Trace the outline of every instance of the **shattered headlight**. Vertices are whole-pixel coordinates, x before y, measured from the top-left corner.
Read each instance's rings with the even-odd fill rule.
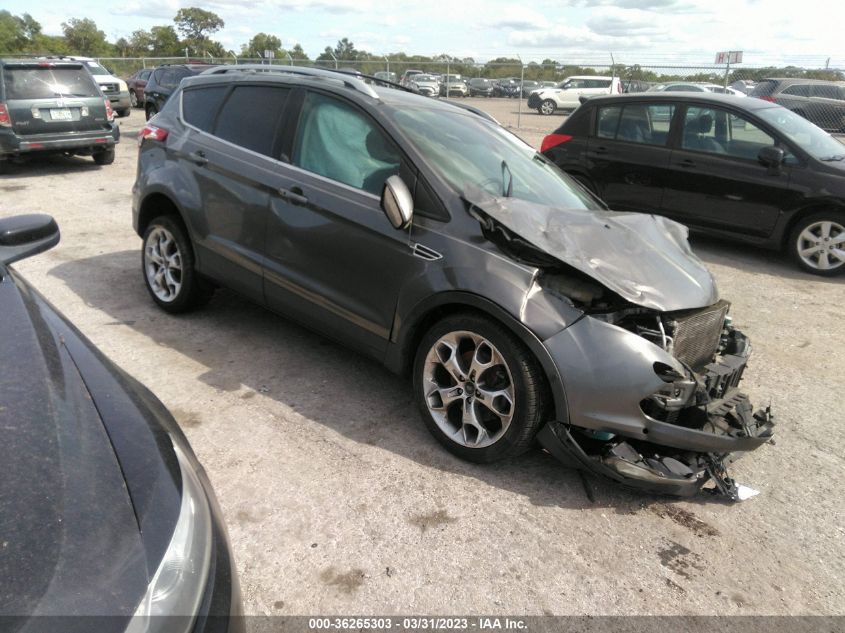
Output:
[[[180,466],[182,481],[182,495],[179,515],[170,543],[156,572],[148,586],[147,590],[127,628],[125,633],[181,633],[189,631],[192,627],[203,595],[209,570],[212,545],[211,513],[205,492],[194,469],[180,448],[175,443],[173,447]]]

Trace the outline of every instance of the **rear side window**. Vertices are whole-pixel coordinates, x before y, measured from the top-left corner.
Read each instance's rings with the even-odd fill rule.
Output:
[[[806,84],[797,84],[789,86],[783,90],[781,94],[786,95],[804,97],[810,97],[810,86]]]
[[[614,139],[616,134],[621,114],[622,108],[618,106],[599,108],[597,112],[597,126],[596,137],[608,139]]]
[[[236,86],[224,104],[217,119],[214,135],[220,138],[250,150],[274,158],[272,150],[278,122],[290,91],[288,88],[272,86]]]
[[[182,91],[182,115],[185,122],[205,132],[212,132],[215,116],[228,89],[226,85],[194,88]]]
[[[95,97],[100,95],[99,88],[89,73],[83,68],[22,68],[6,67],[3,74],[6,99],[42,99],[63,96],[86,97]]]
[[[666,144],[670,125],[674,112],[674,105],[656,105],[630,104],[620,108],[618,106],[600,109],[598,120],[598,137],[603,138],[642,144],[662,146]]]
[[[818,84],[812,86],[811,94],[813,97],[831,99],[842,99],[839,87],[832,84]]]
[[[611,80],[585,80],[585,88],[592,88],[596,89],[605,88],[609,88],[611,84]]]

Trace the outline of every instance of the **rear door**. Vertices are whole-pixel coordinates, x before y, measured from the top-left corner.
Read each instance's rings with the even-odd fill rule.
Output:
[[[412,255],[407,232],[394,230],[380,209],[380,197],[386,178],[398,172],[413,192],[414,174],[396,145],[376,121],[352,102],[316,91],[302,92],[303,102],[297,128],[289,130],[291,164],[282,169],[281,187],[272,197],[267,232],[265,290],[270,307],[287,314],[332,337],[378,358],[386,349],[401,285],[424,261]]]
[[[82,64],[23,63],[6,65],[3,71],[4,92],[14,132],[19,135],[56,134],[103,130],[107,121],[103,95],[90,73]]]
[[[671,151],[668,146],[669,130],[676,106],[669,104],[627,102],[623,105],[604,105],[596,108],[594,131],[588,142],[587,157],[590,167],[590,174],[599,190],[600,197],[614,210],[629,210],[653,213],[659,212],[668,173]]]
[[[192,216],[192,227],[196,236],[201,271],[227,286],[260,302],[264,301],[262,276],[264,244],[271,196],[279,186],[279,162],[278,132],[290,91],[286,86],[239,83],[232,88],[227,84],[195,87],[183,90],[181,108],[183,121],[194,129],[176,147],[186,169],[194,181],[193,190],[200,193],[201,203]]]
[[[792,158],[780,171],[773,171],[761,164],[757,157],[761,148],[784,144],[749,115],[706,104],[689,104],[678,115],[679,135],[670,159],[669,178],[663,199],[663,213],[691,226],[723,230],[761,237],[770,235],[781,213],[795,205],[798,196],[789,187]]]

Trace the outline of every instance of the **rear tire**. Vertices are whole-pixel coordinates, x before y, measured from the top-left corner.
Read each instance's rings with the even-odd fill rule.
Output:
[[[131,112],[131,109],[120,109],[122,110],[117,110],[116,113],[119,118],[124,118],[129,116]]]
[[[553,115],[557,107],[555,102],[550,99],[546,99],[539,105],[538,112],[542,115]]]
[[[130,100],[130,106],[134,108],[138,107],[139,104],[138,101],[136,94],[134,90],[129,92]]]
[[[115,148],[109,148],[109,149],[98,151],[91,155],[96,164],[101,165],[110,165],[114,163],[115,157]]]
[[[142,250],[142,272],[146,287],[152,298],[159,307],[170,313],[183,313],[197,308],[207,303],[213,295],[214,288],[208,281],[199,276],[195,269],[195,258],[191,242],[181,222],[172,215],[154,217],[144,232]]]
[[[149,121],[158,112],[155,106],[153,105],[147,105],[145,109],[146,116],[146,120]]]
[[[413,388],[419,409],[428,429],[447,450],[468,461],[486,463],[518,455],[531,448],[536,433],[545,421],[549,398],[544,376],[536,359],[515,335],[488,317],[474,313],[462,313],[447,317],[434,325],[423,337],[417,350],[414,365]]]
[[[814,213],[799,220],[790,233],[787,244],[790,256],[801,269],[812,274],[823,276],[833,276],[845,273],[845,212],[831,210]]]

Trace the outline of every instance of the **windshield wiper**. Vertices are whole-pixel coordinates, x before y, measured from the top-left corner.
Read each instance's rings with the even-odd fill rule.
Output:
[[[829,162],[836,162],[840,161],[845,160],[845,154],[839,154],[837,155],[833,155],[819,158],[820,161]]]
[[[504,197],[511,197],[513,189],[513,176],[505,160],[502,160],[501,166],[502,170],[502,177],[503,193]]]

